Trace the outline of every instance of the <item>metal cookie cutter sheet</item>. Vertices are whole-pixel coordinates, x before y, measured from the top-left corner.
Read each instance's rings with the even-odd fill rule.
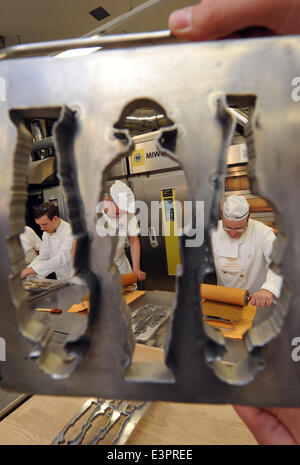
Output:
[[[300,103],[293,96],[293,79],[299,74],[300,38],[296,36],[201,43],[181,43],[163,34],[151,37],[125,37],[123,43],[105,38],[94,41],[92,45],[109,45],[98,53],[83,57],[60,59],[50,56],[26,57],[26,54],[47,53],[70,46],[61,44],[24,46],[3,51],[0,72],[2,90],[0,106],[1,141],[0,276],[1,297],[0,334],[6,341],[7,357],[0,367],[3,388],[21,392],[123,399],[246,404],[260,406],[300,406],[300,364],[292,356],[294,338],[300,336],[300,234],[299,184],[300,172]],[[172,125],[159,131],[160,150],[182,165],[185,172],[191,201],[204,201],[204,242],[195,247],[188,247],[189,234],[181,238],[182,267],[178,269],[176,294],[173,305],[170,328],[165,349],[165,363],[131,363],[134,344],[129,312],[122,296],[119,273],[111,270],[113,240],[96,234],[96,206],[103,193],[103,182],[110,165],[132,151],[134,146],[128,130],[122,128],[122,122],[133,109],[150,104],[167,115]],[[247,129],[249,160],[248,170],[252,192],[268,200],[275,211],[279,233],[272,257],[272,269],[285,277],[280,298],[263,323],[249,330],[244,337],[245,357],[233,364],[221,362],[227,346],[221,333],[203,323],[200,308],[200,284],[213,267],[209,232],[217,223],[221,185],[226,173],[225,155],[235,129],[236,119],[229,110],[232,100],[252,108]],[[24,260],[18,236],[24,229],[28,163],[32,140],[24,122],[27,117],[55,117],[54,139],[60,179],[67,198],[69,217],[78,244],[75,262],[78,275],[86,282],[91,294],[91,306],[86,331],[67,340],[63,356],[49,347],[53,333],[43,322],[33,320],[19,276]]]

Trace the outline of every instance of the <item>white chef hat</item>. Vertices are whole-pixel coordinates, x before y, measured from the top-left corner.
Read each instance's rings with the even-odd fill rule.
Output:
[[[115,203],[122,211],[130,213],[135,213],[135,202],[134,195],[131,189],[124,183],[118,180],[110,187],[110,194],[112,199]]]
[[[225,201],[223,207],[223,214],[226,219],[233,221],[240,221],[244,219],[248,216],[249,212],[249,204],[244,196],[236,195],[230,195]]]

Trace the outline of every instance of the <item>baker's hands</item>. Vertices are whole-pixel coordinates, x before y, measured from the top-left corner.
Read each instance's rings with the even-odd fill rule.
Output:
[[[263,409],[245,406],[234,406],[235,410],[251,431],[260,445],[300,445],[300,408],[267,408]]]
[[[171,14],[169,18],[169,27],[174,36],[194,41],[201,40],[212,40],[222,38],[228,38],[251,37],[265,35],[273,35],[296,34],[300,33],[300,0],[206,0],[202,0],[199,4],[176,11]]]
[[[142,281],[146,279],[146,273],[142,271],[139,269],[133,269],[133,271],[137,276],[139,281]]]
[[[258,307],[270,307],[275,297],[271,292],[265,289],[261,289],[258,291],[253,293],[250,299],[250,303],[255,306]]]
[[[25,278],[30,275],[34,275],[37,273],[32,269],[34,268],[28,267],[22,270],[20,275],[21,279],[25,279]]]

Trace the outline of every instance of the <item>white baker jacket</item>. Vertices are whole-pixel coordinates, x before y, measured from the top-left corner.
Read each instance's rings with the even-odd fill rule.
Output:
[[[72,243],[73,239],[71,227],[68,223],[63,220],[61,220],[60,224],[55,232],[51,234],[44,231],[42,238],[42,243],[39,255],[35,259],[29,266],[32,267],[37,274],[39,278],[44,278],[54,271],[58,280],[71,280],[74,274],[73,263],[71,252]]]
[[[107,234],[111,236],[118,236],[116,249],[115,254],[113,261],[116,266],[121,274],[126,274],[132,272],[132,268],[128,259],[125,252],[125,244],[127,236],[137,236],[139,233],[139,228],[135,214],[129,213],[124,213],[118,218],[112,218],[108,217],[104,212],[103,214],[104,225],[107,230]]]
[[[42,241],[32,228],[25,226],[25,228],[24,233],[20,234],[20,239],[22,247],[24,252],[25,258],[25,264],[27,265],[33,261],[37,255],[36,251],[39,251],[41,247]]]
[[[252,294],[261,289],[265,289],[271,292],[277,299],[280,295],[283,280],[281,276],[270,270],[268,266],[271,262],[270,258],[276,237],[272,229],[261,222],[249,219],[248,226],[246,230],[239,239],[232,239],[223,229],[222,221],[219,221],[217,230],[213,232],[211,238],[218,285],[229,287],[247,289]]]

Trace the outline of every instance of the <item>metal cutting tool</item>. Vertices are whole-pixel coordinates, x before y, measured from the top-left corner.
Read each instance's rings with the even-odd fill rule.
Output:
[[[1,387],[19,392],[125,399],[244,404],[260,406],[300,406],[300,362],[293,358],[294,341],[300,336],[299,290],[300,262],[299,157],[300,135],[300,95],[295,78],[299,75],[300,41],[299,36],[219,41],[208,43],[183,43],[171,38],[167,32],[151,35],[118,36],[19,46],[2,51],[0,65],[1,182],[0,237],[1,264],[0,275],[1,298],[0,335],[6,340],[7,358],[0,365]],[[165,363],[131,363],[134,344],[128,309],[123,299],[120,275],[110,266],[115,244],[109,238],[96,235],[96,206],[102,194],[106,173],[112,163],[131,153],[134,145],[128,130],[122,129],[125,117],[134,109],[150,104],[169,118],[170,126],[160,130],[158,137],[160,150],[182,165],[186,175],[191,202],[204,201],[204,242],[194,247],[188,230],[181,240],[182,266],[177,269],[177,288],[172,310],[170,330],[165,348]],[[272,270],[285,276],[280,298],[262,323],[248,331],[243,340],[246,355],[233,364],[222,363],[227,343],[220,332],[202,323],[200,285],[213,268],[210,233],[217,223],[221,185],[226,173],[225,155],[237,122],[228,108],[240,105],[251,107],[246,133],[249,156],[249,174],[252,192],[267,200],[274,209],[279,232],[272,258]],[[57,119],[53,134],[60,178],[67,200],[69,217],[78,245],[75,260],[76,273],[85,281],[91,295],[91,306],[86,330],[67,339],[63,355],[49,347],[53,333],[46,324],[33,318],[28,306],[28,296],[22,287],[19,275],[25,263],[18,236],[23,231],[27,193],[27,169],[32,140],[24,122],[27,117],[52,117]],[[58,59],[53,56],[35,56],[73,47],[90,46],[103,46],[100,52],[84,57]]]

